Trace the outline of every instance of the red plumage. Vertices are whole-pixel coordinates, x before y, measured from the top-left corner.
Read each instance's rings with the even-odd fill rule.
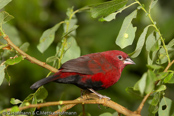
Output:
[[[83,89],[87,89],[95,93],[100,97],[107,97],[101,95],[94,91],[96,90],[100,90],[105,89],[111,86],[116,83],[119,79],[121,75],[121,73],[125,66],[129,64],[135,64],[128,56],[127,54],[121,51],[113,50],[111,51],[107,51],[98,53],[94,53],[82,56],[78,58],[74,59],[68,61],[63,64],[62,65],[58,72],[53,75],[46,78],[42,79],[35,83],[29,88],[34,89],[36,89],[41,86],[49,82],[55,81],[54,82],[69,84],[73,84]]]

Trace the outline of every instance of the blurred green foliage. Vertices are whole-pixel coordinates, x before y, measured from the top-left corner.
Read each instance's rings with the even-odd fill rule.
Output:
[[[61,40],[63,29],[61,28],[57,31],[55,36],[56,38],[49,48],[42,54],[38,51],[37,46],[39,42],[39,39],[45,30],[52,27],[66,18],[66,14],[67,8],[74,6],[74,9],[78,9],[85,6],[106,1],[106,0],[61,0],[14,0],[5,7],[5,10],[14,17],[16,17],[3,27],[8,31],[5,32],[10,32],[14,34],[14,36],[10,37],[15,44],[19,46],[26,42],[30,43],[27,53],[28,54],[40,60],[45,62],[47,58],[54,55],[56,51],[56,46]],[[81,51],[81,55],[97,52],[100,52],[114,49],[121,50],[115,43],[115,40],[117,36],[124,18],[136,7],[134,6],[129,9],[131,10],[126,10],[116,16],[116,20],[109,22],[100,22],[96,19],[91,18],[90,14],[88,12],[78,13],[76,16],[78,20],[77,24],[79,25],[76,36],[77,43],[80,47]],[[49,71],[26,60],[24,60],[18,64],[13,66],[9,66],[7,70],[9,77],[6,77],[3,83],[0,87],[0,110],[9,107],[13,106],[10,102],[10,98],[15,98],[22,101],[30,94],[34,92],[29,88],[33,83],[42,78],[46,77]],[[146,55],[145,48],[143,48],[143,51],[138,58],[132,59],[136,62],[136,66],[127,66],[123,71],[122,76],[118,82],[118,83],[111,87],[106,90],[100,91],[101,94],[109,96],[112,100],[126,107],[131,110],[135,110],[139,104],[142,98],[136,98],[128,94],[125,90],[128,87],[132,87],[140,78],[147,69],[146,65],[147,63],[145,56]],[[174,29],[173,31],[174,24],[173,19],[174,21],[174,6],[173,8],[174,1],[168,1],[159,0],[159,1],[152,11],[152,16],[157,23],[160,30],[167,44],[174,36]],[[75,86],[71,85],[67,85],[54,83],[50,83],[44,86],[48,92],[48,96],[45,101],[70,100],[74,99],[80,96],[80,89]],[[142,32],[144,27],[151,22],[145,16],[143,12],[141,11],[137,14],[137,18],[132,22],[137,26],[137,30],[135,42]],[[86,111],[95,116],[106,112],[114,113],[116,111],[102,106],[100,111],[97,105],[85,105]],[[166,96],[174,101],[174,91],[173,93],[174,85],[167,84]],[[123,52],[130,53],[135,50],[136,44],[134,44],[126,48]],[[77,105],[69,111],[77,111],[78,114],[83,111],[81,105]],[[146,115],[148,109],[148,103],[146,103],[142,113],[144,115]],[[17,33],[15,30],[8,30],[9,26],[17,29]],[[49,107],[51,111],[57,109],[57,106],[53,107]],[[150,4],[145,0],[140,1],[145,4]],[[9,54],[14,58],[14,54]],[[10,82],[6,81],[10,78]],[[6,58],[4,54],[4,61]]]

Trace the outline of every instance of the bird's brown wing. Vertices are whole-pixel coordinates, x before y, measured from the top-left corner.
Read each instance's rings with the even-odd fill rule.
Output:
[[[89,74],[104,73],[108,70],[111,70],[113,67],[114,66],[110,63],[108,61],[103,55],[98,53],[93,53],[95,54],[91,54],[79,57],[80,58],[73,59],[66,62],[61,66],[62,72],[74,72],[84,74]]]

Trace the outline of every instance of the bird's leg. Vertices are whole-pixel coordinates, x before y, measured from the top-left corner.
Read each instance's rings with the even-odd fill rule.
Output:
[[[108,100],[112,99],[108,97],[100,94],[92,89],[87,89],[93,93],[95,93],[100,99],[105,98],[109,99]]]

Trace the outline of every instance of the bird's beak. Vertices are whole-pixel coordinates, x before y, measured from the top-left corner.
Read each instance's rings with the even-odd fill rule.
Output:
[[[133,62],[129,57],[125,59],[124,62],[125,65],[131,64],[135,64],[134,60]]]

